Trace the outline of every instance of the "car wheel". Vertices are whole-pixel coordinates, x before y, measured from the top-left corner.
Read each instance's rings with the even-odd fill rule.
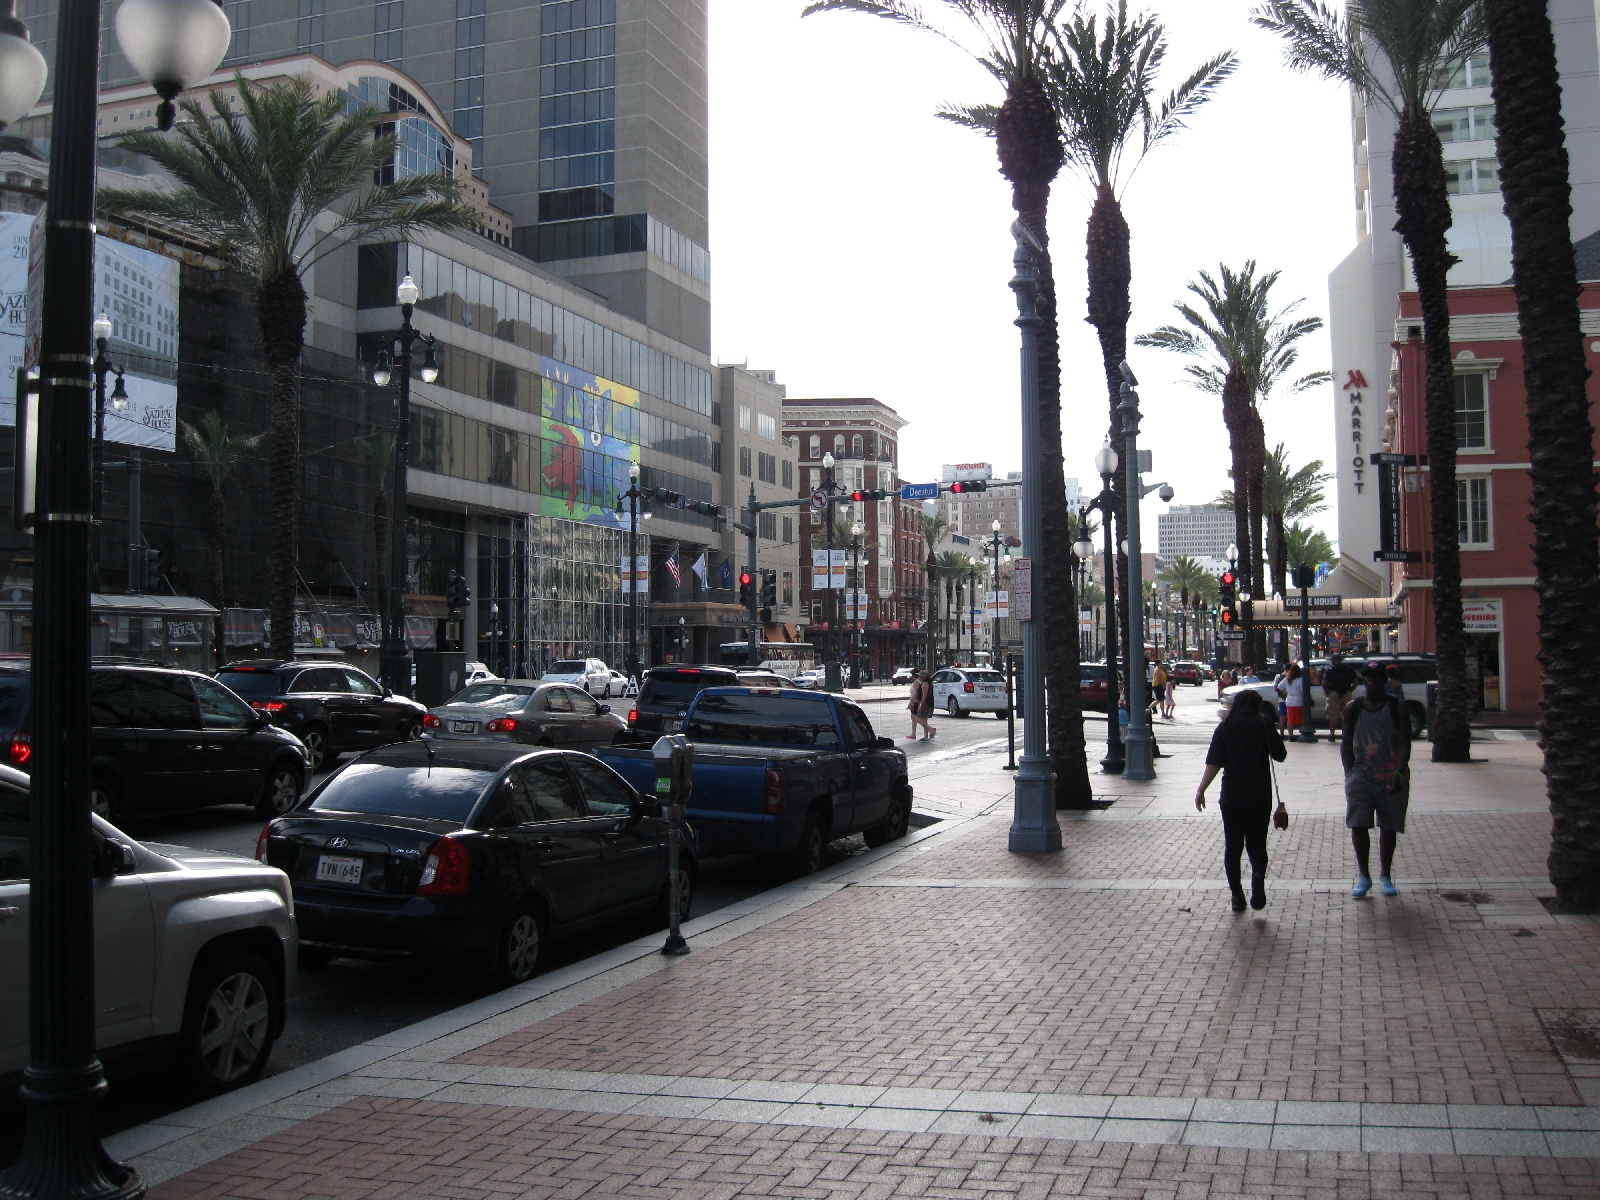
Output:
[[[317,948],[303,946],[299,947],[297,956],[298,966],[302,969],[315,970],[324,968],[329,965],[335,956],[332,952]]]
[[[994,714],[997,719],[1001,721],[1006,721],[1010,716],[1009,710],[1000,710]]]
[[[826,843],[826,838],[821,817],[814,811],[808,814],[798,845],[788,855],[788,863],[793,873],[800,876],[810,875],[821,867]]]
[[[423,732],[423,726],[420,721],[410,721],[402,726],[402,732],[401,737],[403,741],[415,741],[421,739]]]
[[[262,1073],[271,1050],[278,997],[278,980],[260,957],[242,950],[225,950],[205,955],[196,966],[191,980],[178,1049],[180,1070],[194,1090],[212,1095],[251,1083]]]
[[[696,883],[696,874],[693,863],[684,856],[680,856],[678,876],[679,890],[678,918],[680,925],[689,920]],[[671,904],[670,889],[670,881],[664,883],[655,910],[659,920],[658,928],[670,928]]]
[[[309,768],[313,773],[321,771],[328,762],[328,751],[326,734],[320,726],[308,726],[299,736],[306,749]]]
[[[274,766],[269,773],[255,807],[258,815],[268,820],[284,815],[291,811],[299,799],[303,783],[299,770],[285,762]]]
[[[119,811],[119,797],[113,784],[103,777],[96,777],[91,780],[90,790],[91,812],[107,821],[114,821]]]
[[[495,952],[494,971],[497,982],[503,986],[524,982],[536,975],[545,940],[543,917],[537,905],[526,900],[515,909],[504,927]]]
[[[883,824],[865,831],[864,836],[867,845],[874,848],[905,836],[909,826],[910,796],[908,792],[897,788],[892,798],[889,812]]]

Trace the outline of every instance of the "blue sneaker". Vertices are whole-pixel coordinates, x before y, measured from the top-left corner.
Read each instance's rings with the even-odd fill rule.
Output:
[[[1372,880],[1366,876],[1362,876],[1357,879],[1351,891],[1352,898],[1358,899],[1365,898],[1371,890],[1372,884]]]
[[[1398,893],[1397,889],[1389,876],[1380,876],[1378,881],[1381,892],[1386,897],[1395,897]]]

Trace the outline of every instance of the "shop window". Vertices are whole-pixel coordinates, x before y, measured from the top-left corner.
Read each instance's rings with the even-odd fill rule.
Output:
[[[1489,445],[1487,433],[1487,377],[1482,373],[1455,375],[1454,388],[1457,449],[1487,449]]]
[[[1459,541],[1463,548],[1486,548],[1492,544],[1491,497],[1491,480],[1487,477],[1468,477],[1457,479],[1458,521]]]

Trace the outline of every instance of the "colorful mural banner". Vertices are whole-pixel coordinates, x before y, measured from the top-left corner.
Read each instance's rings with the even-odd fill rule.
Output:
[[[619,495],[629,489],[629,465],[639,461],[640,392],[544,356],[541,360],[542,392],[540,511],[542,515],[621,527],[621,521],[615,510]]]

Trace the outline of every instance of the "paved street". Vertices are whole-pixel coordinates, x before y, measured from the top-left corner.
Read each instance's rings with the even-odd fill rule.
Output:
[[[817,875],[724,904],[690,922],[691,957],[663,960],[657,935],[622,944],[211,1102],[112,1137],[112,1152],[134,1158],[161,1197],[453,1196],[827,1196],[1366,1197],[1595,1196],[1600,1188],[1600,922],[1550,915],[1541,903],[1548,830],[1537,745],[1520,737],[1483,741],[1470,765],[1417,764],[1410,823],[1395,863],[1400,896],[1353,902],[1335,747],[1294,745],[1279,778],[1293,817],[1288,832],[1272,834],[1268,909],[1235,916],[1221,878],[1219,817],[1194,813],[1191,799],[1215,705],[1190,688],[1152,784],[1095,776],[1106,810],[1066,817],[1062,853],[1025,859],[1005,852],[1010,786],[995,722],[941,720],[938,741],[913,745],[919,811],[947,814],[895,845],[839,858]]]

